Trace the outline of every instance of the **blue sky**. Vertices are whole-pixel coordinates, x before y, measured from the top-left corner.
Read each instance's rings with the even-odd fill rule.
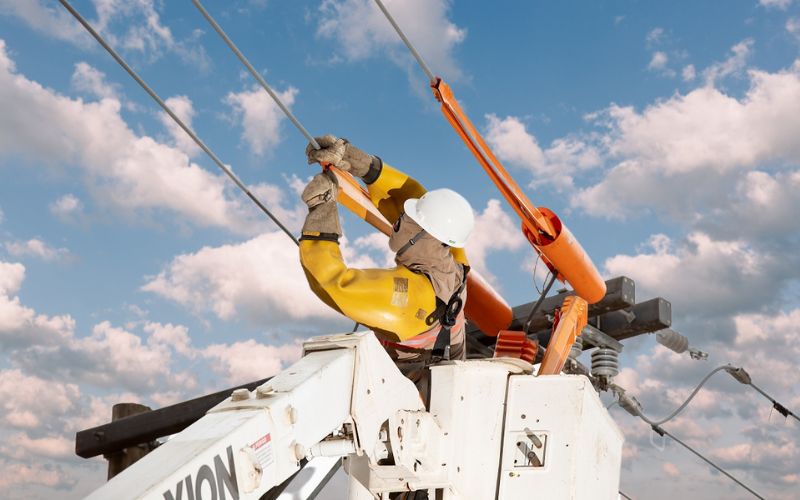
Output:
[[[606,276],[628,275],[636,280],[639,300],[662,295],[673,302],[675,326],[712,357],[704,364],[665,351],[650,337],[628,342],[619,379],[655,415],[668,412],[714,363],[741,363],[787,406],[800,407],[795,365],[800,310],[797,263],[800,172],[800,3],[794,0],[554,2],[397,0],[387,3],[434,70],[449,81],[461,103],[534,202],[559,212]],[[297,357],[299,339],[350,326],[320,305],[305,286],[294,249],[158,111],[154,104],[56,2],[0,0],[0,379],[5,412],[0,418],[0,464],[13,473],[0,481],[12,498],[79,497],[103,481],[102,461],[84,462],[71,455],[73,432],[106,419],[113,403],[129,398],[158,406],[228,385],[270,375]],[[478,214],[478,230],[468,250],[473,262],[514,305],[534,299],[531,250],[520,237],[516,220],[436,107],[423,76],[371,2],[365,0],[209,1],[204,4],[313,134],[334,133],[412,174],[429,187],[452,187],[467,196]],[[304,213],[296,192],[314,171],[303,159],[304,140],[278,112],[189,2],[89,0],[73,3],[263,200],[297,231]],[[677,426],[690,441],[768,496],[789,498],[800,486],[796,425],[777,419],[756,395],[719,380]],[[653,448],[646,427],[617,412],[613,414],[628,437],[622,489],[635,498],[736,496],[741,493],[676,447]],[[344,213],[347,259],[355,266],[385,265],[386,245],[361,222]],[[20,395],[22,388],[47,388],[57,395],[46,403]],[[668,489],[654,495],[652,483]]]

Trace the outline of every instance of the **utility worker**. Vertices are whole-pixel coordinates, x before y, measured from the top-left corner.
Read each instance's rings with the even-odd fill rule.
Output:
[[[427,365],[446,356],[449,345],[449,359],[465,359],[464,328],[465,322],[463,305],[466,299],[466,276],[470,268],[463,248],[474,225],[474,216],[470,205],[460,194],[448,189],[427,190],[414,179],[338,137],[327,135],[316,139],[322,149],[314,150],[310,144],[306,151],[309,163],[328,163],[364,180],[373,203],[387,220],[394,223],[388,245],[395,255],[396,267],[388,269],[351,269],[344,263],[338,242],[342,233],[338,214],[337,199],[338,184],[334,175],[328,172],[317,174],[303,191],[302,198],[309,208],[300,239],[300,259],[311,289],[329,306],[373,331],[406,376],[419,384]]]

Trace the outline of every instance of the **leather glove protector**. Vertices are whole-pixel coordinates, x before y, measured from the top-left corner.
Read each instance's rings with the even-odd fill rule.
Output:
[[[335,176],[328,173],[321,173],[314,176],[304,190],[301,197],[304,202],[309,206],[309,212],[305,220],[302,230],[303,237],[312,237],[332,240],[337,242],[342,233],[338,211],[338,207],[336,199],[338,188]]]
[[[340,139],[332,135],[326,135],[315,139],[321,147],[316,151],[310,143],[306,148],[306,154],[309,164],[316,163],[328,163],[357,177],[364,178],[370,172],[370,168],[375,164],[374,169],[380,169],[380,160],[368,154],[349,143],[344,139]]]

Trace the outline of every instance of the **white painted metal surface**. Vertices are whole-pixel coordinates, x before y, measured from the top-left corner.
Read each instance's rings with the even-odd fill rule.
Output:
[[[499,498],[509,499],[528,498],[551,498],[599,500],[618,498],[618,492],[623,436],[603,406],[596,392],[587,378],[577,375],[561,375],[536,377],[512,376],[509,382],[500,479]]]
[[[371,332],[318,337],[304,344],[305,357],[254,391],[239,390],[194,424],[89,496],[93,499],[225,500],[257,498],[298,471],[300,459],[318,457],[310,462],[323,470],[322,474],[309,474],[308,484],[295,484],[293,490],[302,498],[317,490],[317,485],[341,456],[350,476],[348,496],[353,500],[366,500],[398,491],[441,490],[445,500],[522,499],[534,498],[595,499],[617,498],[622,437],[587,378],[572,376],[533,377],[531,365],[519,360],[504,359],[445,362],[431,368],[431,404],[427,412],[413,383],[403,377]]]

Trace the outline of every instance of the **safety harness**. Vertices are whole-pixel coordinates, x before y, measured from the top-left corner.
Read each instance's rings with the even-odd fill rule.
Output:
[[[463,308],[464,302],[461,296],[467,281],[467,275],[469,267],[462,265],[463,277],[459,287],[446,303],[437,297],[435,310],[425,318],[426,324],[431,327],[438,321],[441,327],[437,336],[427,364],[432,364],[449,358],[450,352],[450,332]],[[415,235],[396,252],[398,256],[409,250],[427,232],[423,229]],[[394,231],[397,231],[404,214],[395,223]],[[402,348],[402,344],[390,343],[397,348]]]

